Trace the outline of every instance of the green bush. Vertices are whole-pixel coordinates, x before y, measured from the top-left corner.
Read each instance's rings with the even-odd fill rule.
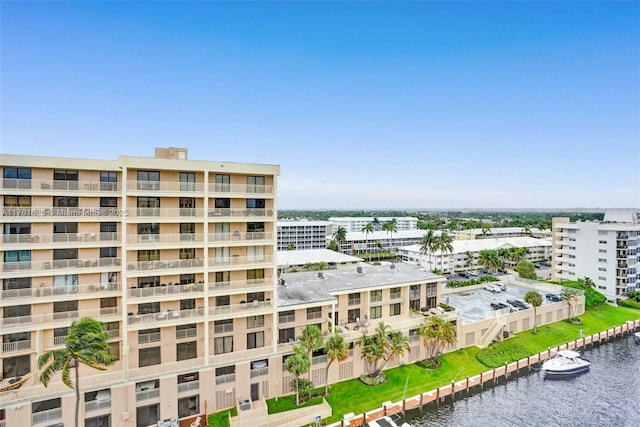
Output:
[[[629,299],[618,299],[617,301],[618,305],[625,307],[631,308],[638,309],[640,310],[640,302],[636,302],[635,300]]]
[[[585,290],[583,285],[576,281],[568,281],[562,283],[562,285],[568,287],[576,289],[580,289],[584,291],[586,309],[597,307],[605,303],[607,298],[601,293],[592,287],[587,290]]]
[[[479,284],[487,282],[492,282],[499,281],[497,277],[486,275],[488,276],[482,276],[476,279],[462,280],[456,280],[448,281],[446,287],[449,288],[454,288],[465,287]]]

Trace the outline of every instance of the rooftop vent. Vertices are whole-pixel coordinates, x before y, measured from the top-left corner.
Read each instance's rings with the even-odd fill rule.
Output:
[[[318,276],[320,279],[324,279],[325,277],[323,272],[318,272]]]
[[[390,269],[395,269],[396,267],[394,263],[391,263],[390,265]]]
[[[362,274],[364,274],[364,271],[362,266],[357,266],[357,273]]]
[[[286,287],[286,283],[284,278],[279,278],[279,285],[284,286]]]

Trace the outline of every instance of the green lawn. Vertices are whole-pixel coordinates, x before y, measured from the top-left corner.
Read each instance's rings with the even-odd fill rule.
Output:
[[[215,427],[230,427],[229,420],[229,413],[231,413],[231,416],[237,416],[237,408],[233,408],[228,410],[224,410],[210,415],[208,419],[208,426]]]
[[[384,384],[376,387],[366,386],[357,379],[345,381],[331,385],[327,402],[333,407],[333,416],[325,420],[328,424],[338,421],[347,413],[352,412],[357,414],[377,408],[385,401],[398,402],[404,397],[410,397],[488,370],[492,367],[502,366],[506,362],[511,362],[578,338],[581,328],[586,336],[640,318],[640,310],[623,307],[614,307],[605,305],[589,310],[583,315],[579,317],[584,324],[576,326],[563,321],[538,328],[538,335],[533,335],[532,331],[523,332],[503,342],[494,344],[487,348],[481,350],[476,347],[470,347],[446,354],[441,357],[442,366],[436,370],[426,370],[414,364],[406,365],[385,371],[388,381]],[[288,404],[276,405],[269,403],[270,413],[273,407],[275,412],[295,408],[290,398]],[[407,378],[409,378],[405,396],[404,391]]]

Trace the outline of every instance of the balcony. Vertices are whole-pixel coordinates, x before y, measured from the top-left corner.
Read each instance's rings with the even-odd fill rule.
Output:
[[[227,218],[231,217],[236,218],[245,218],[249,217],[252,218],[261,217],[268,218],[273,217],[273,209],[250,209],[252,208],[242,209],[218,208],[210,208],[208,211],[208,217],[218,217]]]
[[[204,233],[183,233],[181,234],[135,234],[127,235],[127,243],[130,245],[142,245],[175,244],[182,243],[203,242]]]
[[[108,315],[103,314],[100,309],[95,309],[75,311],[70,311],[51,313],[41,313],[22,316],[8,317],[2,318],[3,333],[15,330],[27,329],[32,329],[33,326],[39,326],[44,329],[50,329],[59,325],[65,326],[69,326],[72,320],[84,317],[88,317],[99,318],[103,321],[109,321],[109,318],[113,318],[114,321],[119,319],[120,307],[111,307]]]
[[[21,341],[16,341],[3,343],[2,349],[3,353],[15,352],[23,350],[31,350],[31,340],[19,340]]]
[[[62,408],[56,408],[48,410],[42,411],[32,414],[32,424],[39,424],[61,419],[62,417]]]
[[[269,289],[272,287],[272,283],[266,279],[251,279],[249,280],[241,280],[235,281],[217,282],[209,283],[208,288],[210,292],[222,291],[227,294],[230,291],[239,291],[254,290],[257,288],[264,288]]]
[[[197,284],[187,284],[183,285],[175,284],[163,285],[154,287],[138,288],[132,288],[127,291],[130,298],[144,298],[162,296],[169,294],[175,296],[199,293],[203,292],[204,288],[204,284]]]
[[[133,192],[138,191],[145,192],[149,191],[158,192],[186,193],[203,192],[204,190],[204,183],[200,182],[185,182],[163,181],[145,181],[129,180],[127,183],[127,190]]]
[[[189,381],[191,382],[182,383],[178,384],[178,394],[189,391],[199,390],[199,381]]]
[[[271,300],[266,301],[256,301],[245,303],[211,307],[209,309],[209,316],[215,318],[224,318],[235,315],[246,316],[253,316],[264,313],[272,308]]]
[[[113,266],[120,266],[121,262],[120,258],[109,257],[109,258],[73,259],[38,261],[28,261],[6,262],[2,263],[2,272],[14,272],[18,271],[28,273],[34,273],[37,275],[52,275],[51,271],[44,270],[62,270],[55,274],[65,274],[64,270],[71,270],[68,274],[73,274],[85,272],[84,270],[91,270],[95,269],[99,271],[104,271],[113,270]],[[7,276],[5,273],[3,276]]]
[[[24,189],[32,190],[36,193],[50,193],[71,192],[75,194],[84,192],[93,193],[112,193],[120,191],[120,183],[116,182],[84,181],[49,180],[33,179],[29,180],[21,179],[3,179],[3,189],[10,190],[26,190]]]
[[[85,284],[53,287],[51,286],[35,288],[31,288],[15,289],[0,291],[0,300],[20,298],[28,298],[54,296],[60,295],[65,296],[69,294],[95,294],[96,292],[107,293],[116,292],[120,290],[121,283],[117,282],[109,282],[111,283],[91,284]]]
[[[53,234],[7,234],[3,235],[3,242],[7,247],[16,246],[30,246],[45,245],[48,247],[52,245],[55,247],[58,244],[62,245],[69,244],[78,245],[82,247],[84,243],[107,242],[120,242],[120,233],[55,233]]]
[[[260,194],[267,195],[274,195],[274,189],[272,185],[261,185],[239,184],[231,184],[209,183],[209,192],[214,193],[214,197],[220,197],[215,194],[229,195],[230,193],[239,194],[243,196]]]
[[[269,232],[249,232],[241,233],[237,231],[233,233],[211,233],[208,235],[209,243],[224,242],[226,243],[231,242],[237,242],[246,244],[252,242],[260,242],[271,241],[273,238],[273,233]]]
[[[150,389],[146,390],[136,391],[136,401],[140,401],[159,398],[160,392],[161,391],[157,388],[153,388],[155,389]]]
[[[154,324],[163,321],[170,321],[190,319],[198,320],[204,317],[204,308],[198,308],[196,309],[179,310],[173,311],[169,310],[157,313],[139,314],[129,314],[128,318],[128,322],[130,325],[137,324],[143,325],[148,324]]]
[[[265,255],[261,256],[253,255],[255,256],[233,256],[229,257],[209,258],[209,267],[237,266],[245,266],[260,265],[269,264],[273,263],[273,256],[269,255]]]
[[[128,271],[162,271],[178,269],[200,268],[204,266],[204,258],[196,258],[194,259],[164,260],[148,261],[141,261],[127,264]]]
[[[165,219],[168,218],[192,218],[197,217],[202,218],[204,214],[204,209],[200,208],[171,208],[149,207],[147,208],[136,208],[128,210],[129,217],[137,218],[138,217],[143,218],[156,217]]]
[[[120,209],[115,208],[71,207],[2,207],[2,217],[11,218],[29,218],[32,222],[41,219],[49,221],[52,218],[71,217],[75,218],[90,217],[94,219],[99,218],[111,218],[116,219],[127,213]]]

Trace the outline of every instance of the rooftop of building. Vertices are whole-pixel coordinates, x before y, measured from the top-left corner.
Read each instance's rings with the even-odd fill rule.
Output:
[[[524,236],[522,237],[490,238],[486,239],[456,240],[452,241],[453,250],[450,254],[458,254],[467,252],[477,252],[483,250],[497,250],[502,248],[521,247],[551,247],[552,243],[548,240]],[[421,245],[410,245],[399,248],[409,252],[420,252]],[[440,253],[438,250],[436,253]]]
[[[328,221],[364,221],[373,222],[375,218],[382,223],[390,221],[394,219],[398,220],[409,221],[416,221],[419,219],[416,217],[410,217],[406,217],[348,217],[330,217]]]
[[[331,294],[341,294],[410,284],[428,281],[446,280],[443,276],[434,274],[416,266],[402,263],[394,264],[388,264],[377,266],[365,264],[353,268],[322,271],[290,273],[283,274],[281,278],[285,284],[279,284],[277,293],[278,299],[277,304],[278,308],[286,308],[317,303],[335,302],[336,298]]]
[[[305,250],[296,250],[278,251],[276,255],[278,267],[282,267],[298,265],[303,265],[311,263],[325,262],[330,265],[335,264],[340,264],[360,262],[364,259],[344,254],[328,249],[307,249]]]
[[[334,224],[329,221],[315,220],[294,220],[280,219],[276,222],[278,227],[284,227],[291,226],[289,227],[310,226],[329,226]]]
[[[493,234],[505,234],[520,233],[524,233],[524,227],[491,227],[487,233],[490,237]],[[461,230],[457,231],[456,234],[467,234],[482,235],[484,229],[480,228],[473,228],[475,229]],[[552,234],[550,230],[542,230],[538,228],[530,228],[531,233],[535,234],[539,234],[545,232],[548,234]]]
[[[426,230],[415,229],[411,230],[400,230],[396,231],[392,234],[386,231],[374,231],[367,234],[361,231],[346,232],[346,240],[350,241],[353,240],[368,240],[369,242],[373,242],[377,240],[408,238],[421,238],[426,234]],[[434,233],[438,236],[441,232],[436,230]]]
[[[638,217],[636,211],[626,210],[613,210],[609,211],[606,211],[604,216],[603,223],[619,223],[638,224]]]

